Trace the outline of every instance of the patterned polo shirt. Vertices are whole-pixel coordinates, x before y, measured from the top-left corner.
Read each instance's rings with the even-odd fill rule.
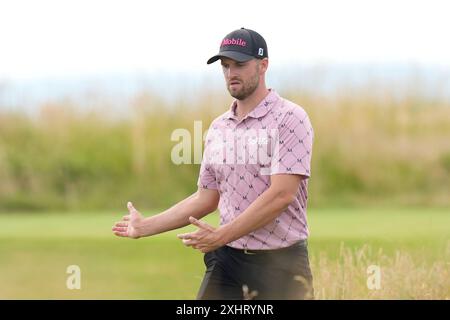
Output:
[[[309,233],[306,214],[308,194],[308,182],[312,152],[313,130],[309,117],[303,108],[279,96],[274,90],[270,90],[267,96],[252,111],[239,121],[236,115],[236,100],[232,103],[230,110],[212,121],[205,139],[205,146],[197,186],[207,189],[217,189],[220,195],[219,206],[221,225],[229,223],[243,212],[266,190],[270,187],[270,176],[276,174],[296,174],[304,176],[297,191],[295,199],[278,217],[265,226],[226,245],[240,249],[262,250],[283,248],[308,237]]]

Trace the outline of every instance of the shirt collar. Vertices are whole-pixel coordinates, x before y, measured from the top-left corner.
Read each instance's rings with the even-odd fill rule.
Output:
[[[272,89],[269,89],[269,92],[263,100],[249,113],[248,113],[246,117],[259,118],[265,116],[271,109],[273,105],[280,97],[276,91]],[[229,112],[228,110],[225,117],[228,119],[233,119],[238,120],[236,113],[237,104],[235,99],[231,105]]]

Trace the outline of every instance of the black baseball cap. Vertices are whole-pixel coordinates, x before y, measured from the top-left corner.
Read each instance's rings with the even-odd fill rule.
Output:
[[[210,64],[216,61],[222,57],[226,57],[239,62],[244,62],[256,58],[262,59],[268,57],[267,45],[263,37],[258,33],[252,30],[243,28],[234,31],[225,36],[221,43],[219,53],[208,60],[206,64]]]

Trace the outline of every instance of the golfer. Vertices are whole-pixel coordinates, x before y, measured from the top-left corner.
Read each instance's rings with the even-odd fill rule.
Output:
[[[229,110],[212,122],[205,139],[205,146],[198,181],[198,191],[160,214],[145,218],[128,202],[129,214],[113,226],[112,230],[116,236],[135,238],[146,237],[192,224],[199,228],[194,232],[177,235],[185,245],[204,253],[205,274],[196,299],[312,299],[314,295],[312,276],[309,263],[307,240],[309,233],[306,215],[313,139],[313,129],[308,116],[303,108],[283,98],[274,90],[266,87],[265,76],[269,64],[267,45],[262,36],[253,30],[242,28],[230,33],[222,40],[219,53],[208,60],[208,65],[220,59],[227,89],[234,100]],[[220,226],[216,228],[199,219],[218,209],[220,213]]]

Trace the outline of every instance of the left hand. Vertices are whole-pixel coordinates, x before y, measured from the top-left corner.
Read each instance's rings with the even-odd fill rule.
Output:
[[[193,216],[189,218],[190,223],[200,228],[194,232],[176,235],[180,239],[181,239],[186,246],[190,246],[195,249],[197,249],[204,253],[216,250],[218,248],[224,245],[224,243],[221,243],[222,238],[219,233],[219,229],[217,229],[202,221],[194,218]]]

